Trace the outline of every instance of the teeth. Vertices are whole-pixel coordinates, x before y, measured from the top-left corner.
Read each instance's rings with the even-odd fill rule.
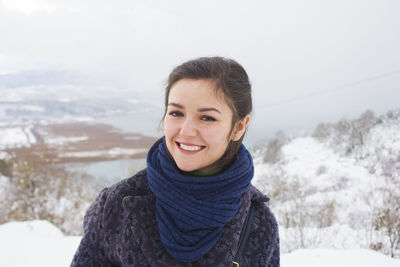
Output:
[[[201,147],[199,146],[190,146],[182,144],[179,144],[182,149],[190,151],[197,151],[201,149]]]

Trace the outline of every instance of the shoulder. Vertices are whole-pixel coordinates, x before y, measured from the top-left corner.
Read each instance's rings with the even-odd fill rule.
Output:
[[[252,186],[250,189],[252,193],[252,202],[255,207],[253,224],[251,233],[250,233],[247,246],[244,253],[251,262],[250,266],[279,266],[279,235],[278,224],[273,213],[267,204],[269,198]]]
[[[143,195],[150,194],[151,192],[148,185],[147,178],[147,169],[143,169],[131,177],[120,181],[114,184],[106,189],[107,197],[107,202],[111,201],[115,201],[117,199],[122,198],[126,196],[139,195]]]
[[[275,227],[277,231],[277,223],[274,215],[267,203],[270,201],[269,197],[264,194],[255,187],[251,186],[249,190],[251,194],[251,197],[252,203],[256,204],[255,217],[258,221],[259,219],[260,224],[264,225],[267,224],[271,229],[275,229]]]
[[[133,196],[150,195],[152,194],[148,186],[147,179],[147,171],[144,169],[133,176],[129,178],[122,180],[107,188],[104,188],[99,194],[96,199],[91,205],[85,214],[84,223],[85,232],[97,225],[97,227],[102,229],[115,226],[119,221],[124,210],[123,205],[126,198]]]
[[[255,203],[256,207],[254,217],[254,227],[252,233],[258,236],[262,236],[272,241],[278,238],[278,225],[275,217],[273,213],[266,203],[260,202],[262,203]]]
[[[269,238],[278,238],[278,225],[275,217],[273,213],[267,204],[269,200],[269,197],[262,193],[256,187],[252,186],[250,187],[251,199],[254,206],[255,204],[254,223],[252,233],[258,236],[265,236]]]
[[[149,188],[147,178],[147,169],[143,169],[131,177],[120,181],[111,186],[103,191],[105,191],[105,196],[103,196],[104,200],[104,211],[105,215],[104,220],[106,221],[117,215],[117,213],[122,213],[125,200],[130,197],[142,196],[153,195]]]
[[[84,220],[84,234],[82,238],[81,243],[74,257],[72,266],[112,266],[105,263],[111,262],[118,265],[120,264],[120,250],[116,249],[120,246],[120,236],[127,223],[124,219],[125,210],[123,206],[124,200],[130,196],[150,194],[147,185],[147,174],[145,170],[139,172],[131,178],[125,179],[101,191],[96,199],[91,205],[87,211]]]
[[[140,171],[133,176],[129,178],[120,181],[116,183],[109,187],[103,189],[89,208],[85,216],[85,220],[87,220],[91,217],[100,215],[106,215],[110,214],[110,210],[115,211],[119,210],[122,205],[123,199],[128,196],[132,196],[147,195],[152,194],[148,186],[147,177],[147,170],[145,169]],[[107,215],[106,217],[103,219],[107,219]]]

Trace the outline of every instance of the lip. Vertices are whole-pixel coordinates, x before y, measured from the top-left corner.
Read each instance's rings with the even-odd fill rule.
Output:
[[[189,146],[197,146],[204,147],[206,146],[195,144],[183,142],[175,141],[177,143]]]
[[[175,143],[179,151],[185,154],[190,155],[196,154],[202,151],[205,147],[206,146],[199,145],[183,142],[181,142],[175,141]],[[200,146],[201,148],[200,150],[194,151],[188,151],[181,148],[179,144],[181,144],[189,146]]]

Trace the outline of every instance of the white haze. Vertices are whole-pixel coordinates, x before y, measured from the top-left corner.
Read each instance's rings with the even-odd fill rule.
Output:
[[[183,61],[196,57],[218,55],[234,58],[242,64],[248,72],[254,88],[254,119],[249,134],[262,131],[268,137],[280,130],[312,129],[320,121],[335,121],[343,117],[350,118],[357,116],[367,109],[380,113],[399,107],[400,91],[400,18],[398,14],[400,2],[395,0],[352,0],[320,1],[314,0],[252,1],[166,1],[46,0],[0,0],[0,75],[23,73],[27,71],[72,71],[85,77],[83,84],[89,88],[106,87],[112,90],[125,89],[150,92],[161,96],[164,82],[172,68]]]

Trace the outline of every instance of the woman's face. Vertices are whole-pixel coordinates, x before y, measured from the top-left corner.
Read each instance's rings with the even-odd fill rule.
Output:
[[[216,95],[213,82],[205,80],[182,79],[175,83],[172,87],[169,94],[167,110],[164,120],[164,130],[167,148],[179,169],[186,172],[197,170],[202,172],[213,171],[210,165],[217,161],[224,153],[230,141],[230,137],[232,118],[233,113],[228,105],[222,97]]]

